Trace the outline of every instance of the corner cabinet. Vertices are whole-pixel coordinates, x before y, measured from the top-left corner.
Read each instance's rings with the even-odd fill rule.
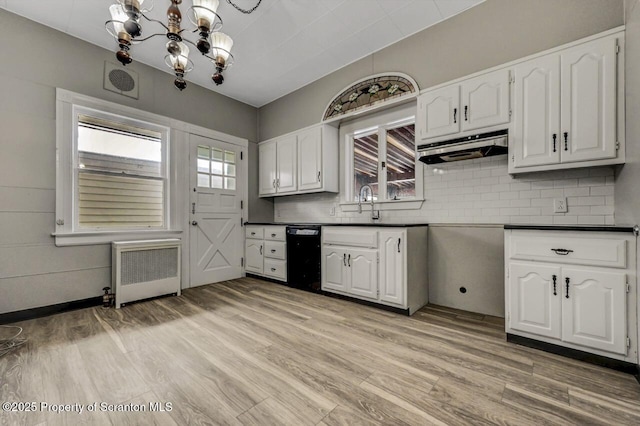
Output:
[[[492,128],[502,125],[506,126],[510,120],[510,91],[511,71],[506,69],[488,73],[451,85],[427,92],[418,97],[418,102],[416,122],[417,130],[417,142],[439,138],[444,140],[475,133],[477,129]]]
[[[249,225],[245,227],[245,257],[244,266],[247,273],[263,276],[280,281],[287,281],[286,238],[286,226],[263,226]]]
[[[620,51],[623,41],[623,34],[619,33],[585,43],[551,54],[518,64],[514,68],[514,124],[510,139],[510,151],[509,172],[516,173],[625,163],[623,140],[624,132],[620,119],[624,117],[622,104],[620,108],[618,93],[623,93],[622,68],[619,63]]]
[[[317,125],[267,141],[259,143],[259,196],[264,197],[319,192],[338,192],[338,129],[329,125]]]
[[[631,233],[516,230],[505,230],[506,302],[506,333],[521,336],[633,363],[637,363],[636,284],[636,238]]]
[[[322,231],[322,291],[335,293],[403,310],[410,315],[428,302],[427,260],[427,236],[428,228],[424,226],[402,228],[366,227],[339,227],[325,226]],[[412,256],[406,256],[409,250]]]

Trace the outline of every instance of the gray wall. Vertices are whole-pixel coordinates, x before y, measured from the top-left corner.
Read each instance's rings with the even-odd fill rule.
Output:
[[[114,52],[100,48],[0,9],[0,26],[5,39],[0,45],[0,57],[4,58],[0,71],[0,242],[0,313],[98,296],[102,287],[110,284],[110,250],[109,245],[56,248],[50,234],[54,231],[56,162],[55,153],[55,91],[57,87],[163,115],[255,141],[257,137],[257,112],[255,108],[192,84],[181,94],[173,87],[171,75],[137,63],[129,66],[140,74],[140,100],[135,100],[103,90],[103,68],[105,59],[116,63]],[[266,200],[267,214],[273,212],[270,203]],[[255,158],[255,145],[250,145]],[[260,204],[252,203],[258,210]]]
[[[388,71],[404,72],[412,76],[423,89],[600,32],[623,24],[623,0],[488,0],[483,3],[458,15],[364,58],[271,103],[259,109],[259,139],[264,140],[319,122],[328,103],[340,90],[357,79],[373,74]]]

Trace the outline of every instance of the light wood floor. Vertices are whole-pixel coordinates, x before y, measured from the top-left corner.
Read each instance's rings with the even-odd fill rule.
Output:
[[[127,404],[172,403],[171,412],[138,413],[92,412],[55,414],[40,412],[0,414],[0,424],[139,424],[324,425],[385,424],[389,425],[460,424],[503,424],[526,425],[555,424],[640,424],[640,386],[632,376],[504,342],[503,320],[437,307],[426,307],[410,318],[253,279],[242,279],[184,291],[184,295],[131,305],[120,310],[92,308],[21,323],[29,343],[0,360],[0,401],[31,401],[55,404],[94,403]]]

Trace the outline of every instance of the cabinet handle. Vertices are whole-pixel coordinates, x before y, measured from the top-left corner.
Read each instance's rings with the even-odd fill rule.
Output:
[[[561,255],[568,255],[568,254],[573,252],[573,250],[560,248],[558,249],[553,249],[552,247],[551,251],[554,251],[556,254]]]
[[[557,284],[556,279],[557,281],[557,276],[555,275],[552,276],[553,282],[553,295],[555,296],[557,295],[557,291],[556,288]]]
[[[566,286],[566,298],[569,299],[569,290],[570,278],[568,277],[565,278]]]
[[[347,263],[350,268],[351,266],[350,259],[351,257],[349,253],[348,256]]]
[[[555,132],[552,137],[553,139],[553,152],[556,152],[556,143],[557,135]]]
[[[273,182],[273,188],[276,188],[276,179],[274,179]]]
[[[318,182],[321,182],[321,173],[319,170],[317,178]]]
[[[343,263],[345,267],[347,266],[346,261],[346,253],[343,253]]]
[[[272,233],[271,236],[272,237],[276,237],[277,234],[276,233]]]
[[[276,253],[276,250],[275,249],[271,249],[270,252],[272,253]]]
[[[281,179],[277,178],[277,188],[281,187],[280,186],[280,180]]]
[[[251,232],[252,237],[253,236],[257,234],[255,232]]]
[[[260,251],[259,252],[261,256],[263,253],[263,247],[261,244],[260,249]]]
[[[276,271],[276,268],[271,268],[271,271],[274,272]]]
[[[469,106],[465,105],[464,110],[465,117],[465,121],[468,121],[468,107]]]
[[[453,114],[454,124],[457,123],[457,108],[454,108]]]
[[[401,238],[398,238],[398,246],[397,248],[399,254],[400,252]]]
[[[565,145],[564,150],[567,151],[568,151],[568,132],[564,132],[563,137],[564,135],[564,143]]]

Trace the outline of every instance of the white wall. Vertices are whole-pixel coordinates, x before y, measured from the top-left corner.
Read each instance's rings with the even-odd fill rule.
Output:
[[[424,167],[424,202],[421,210],[381,211],[381,221],[391,223],[470,223],[501,224],[514,223],[610,225],[614,223],[614,170],[610,167],[605,167],[534,173],[512,176],[507,173],[507,155]],[[278,197],[274,206],[275,220],[279,222],[370,222],[369,210],[365,207],[362,215],[355,212],[341,212],[339,195],[331,194]],[[568,197],[568,214],[553,214],[553,198]],[[335,206],[336,216],[330,216],[330,209]]]

